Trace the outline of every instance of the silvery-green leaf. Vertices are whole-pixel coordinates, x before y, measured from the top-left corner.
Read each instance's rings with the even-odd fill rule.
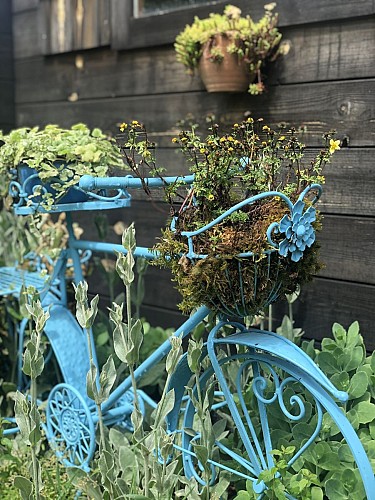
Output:
[[[145,273],[147,269],[149,264],[147,260],[148,259],[146,259],[142,257],[138,257],[136,263],[137,274],[143,274]]]
[[[157,428],[158,426],[163,424],[166,417],[172,410],[174,406],[175,402],[175,394],[174,389],[172,389],[166,393],[159,403],[156,410],[156,414],[154,424],[154,428]]]
[[[20,430],[21,436],[25,443],[29,445],[31,444],[29,439],[31,427],[30,426],[30,421],[29,414],[30,410],[29,403],[25,395],[17,391],[14,398],[15,402],[15,416],[16,422]]]
[[[112,308],[108,308],[109,312],[109,317],[112,322],[116,325],[122,322],[123,318],[123,304],[119,304],[115,302],[112,303]]]
[[[134,274],[133,270],[134,264],[134,259],[131,253],[129,253],[125,256],[124,254],[116,252],[117,254],[116,266],[116,270],[118,274],[122,280],[125,286],[129,286],[134,280]]]
[[[124,323],[119,323],[115,328],[113,332],[114,349],[117,356],[122,362],[126,363],[127,361],[128,348],[126,340],[127,336],[127,325]]]
[[[171,351],[168,354],[166,360],[166,370],[168,374],[169,374],[173,373],[180,358],[182,354],[182,339],[179,337],[173,336],[168,340],[170,340],[172,347]]]
[[[32,500],[33,496],[33,486],[32,482],[28,479],[24,477],[20,476],[16,476],[14,479],[13,483],[14,485],[20,492],[22,500]]]
[[[129,252],[134,252],[134,251],[136,247],[135,230],[134,223],[131,223],[131,224],[124,232],[122,236],[122,244],[125,249]]]
[[[96,384],[97,374],[97,369],[94,363],[91,360],[89,372],[87,372],[86,385],[87,394],[89,398],[95,401],[98,395],[97,382]]]
[[[206,465],[209,458],[209,456],[207,448],[205,446],[196,444],[194,442],[194,452],[195,452],[200,463],[204,466]]]
[[[188,365],[190,369],[193,373],[195,373],[200,370],[200,365],[199,361],[201,357],[202,354],[203,342],[202,340],[198,341],[194,341],[193,339],[189,339],[188,349],[188,353],[187,357],[188,361]]]
[[[129,338],[130,336],[130,348],[127,355],[127,361],[128,365],[133,365],[139,361],[139,352],[143,339],[142,323],[138,318],[131,327],[130,332]]]
[[[82,281],[84,282],[79,282],[76,286],[73,282],[73,286],[75,290],[75,298],[78,304],[76,305],[80,305],[85,304],[86,306],[87,300],[87,296],[88,286],[87,282]]]
[[[116,368],[111,354],[103,367],[99,379],[99,384],[100,386],[98,403],[102,403],[108,399],[110,392],[116,379]]]
[[[135,461],[136,461],[135,456],[131,448],[129,447],[121,446],[119,449],[119,464],[122,471],[124,471],[127,469],[133,469]]]

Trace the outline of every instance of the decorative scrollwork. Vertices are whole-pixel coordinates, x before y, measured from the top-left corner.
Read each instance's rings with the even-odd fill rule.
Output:
[[[82,189],[77,185],[73,185],[69,189],[63,196],[57,199],[54,205],[48,208],[48,211],[54,212],[75,210],[117,208],[130,206],[131,200],[131,196],[127,190],[122,188],[109,191],[101,189],[88,192]],[[45,212],[47,208],[43,206],[43,199],[48,193],[55,194],[53,189],[54,183],[63,184],[57,179],[50,180],[48,184],[44,185],[37,174],[33,173],[21,182],[16,178],[9,183],[9,194],[13,199],[15,208],[17,213],[22,214],[32,213],[36,211],[40,211]]]

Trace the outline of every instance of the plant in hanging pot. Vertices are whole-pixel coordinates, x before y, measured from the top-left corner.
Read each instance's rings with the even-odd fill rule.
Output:
[[[121,169],[125,167],[120,150],[114,140],[107,137],[97,128],[90,130],[86,125],[79,123],[68,129],[61,128],[56,125],[48,125],[42,129],[38,127],[16,129],[5,135],[0,131],[0,170],[1,192],[2,196],[6,196],[11,188],[13,198],[17,198],[18,190],[32,202],[41,204],[46,210],[50,209],[57,203],[67,203],[85,201],[88,196],[74,187],[82,175],[87,174],[101,177],[107,175],[110,167],[116,167]]]
[[[274,131],[260,120],[249,119],[234,125],[230,133],[221,134],[218,125],[212,123],[205,139],[198,136],[195,124],[188,130],[183,130],[174,140],[188,160],[195,180],[186,195],[181,194],[181,182],[166,186],[167,199],[171,201],[173,217],[154,249],[158,254],[157,263],[170,269],[183,298],[180,308],[186,313],[203,304],[228,316],[242,317],[257,314],[283,294],[294,292],[299,285],[310,280],[321,267],[315,233],[321,226],[321,217],[314,205],[321,193],[321,184],[325,181],[321,171],[339,145],[332,132],[324,135],[324,148],[314,157],[299,140],[294,129],[287,130],[282,126]],[[160,176],[160,170],[155,169],[151,146],[142,126],[138,124],[136,128],[130,127],[125,145],[131,156],[129,166],[140,176],[140,166],[134,161],[134,151],[141,153],[141,164],[150,166],[153,172]],[[180,199],[183,203],[175,204]]]
[[[280,45],[281,35],[277,28],[277,14],[273,14],[272,10],[275,4],[265,5],[265,14],[257,23],[250,16],[242,17],[240,9],[232,5],[226,6],[223,14],[217,14],[211,13],[208,18],[202,19],[195,17],[194,22],[186,27],[175,39],[175,48],[178,61],[185,65],[190,73],[198,69],[206,89],[210,92],[243,92],[247,90],[252,94],[261,94],[264,90],[263,75],[262,73],[267,62],[274,60],[283,51]]]

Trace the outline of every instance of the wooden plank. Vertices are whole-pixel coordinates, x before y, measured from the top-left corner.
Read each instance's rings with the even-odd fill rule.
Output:
[[[116,124],[134,119],[144,122],[150,131],[161,134],[174,134],[176,122],[186,116],[187,110],[201,120],[207,113],[212,113],[226,126],[242,119],[245,111],[250,110],[255,118],[262,117],[273,126],[283,121],[290,125],[306,127],[305,139],[306,145],[321,145],[321,134],[335,127],[339,139],[345,138],[353,146],[372,146],[374,139],[374,124],[375,106],[373,96],[374,80],[359,81],[343,81],[333,85],[326,83],[279,86],[271,88],[266,96],[232,95],[220,95],[195,92],[184,95],[176,94],[157,96],[145,96],[113,99],[91,100],[78,100],[73,102],[40,103],[19,105],[17,111],[17,121],[19,125],[46,124],[52,122],[58,122],[64,126],[80,121],[87,122],[89,126],[98,126],[103,129],[116,131]]]
[[[0,79],[4,79],[13,78],[14,71],[13,70],[12,44],[12,38],[11,34],[0,33],[0,69],[1,67],[0,75]]]
[[[46,33],[40,29],[40,20],[37,9],[30,10],[22,11],[13,16],[13,30],[14,52],[14,56],[16,59],[30,57],[41,54],[41,49],[42,41],[46,38]]]
[[[113,47],[117,49],[126,48],[134,48],[171,43],[184,26],[191,23],[196,15],[200,17],[206,17],[211,12],[222,12],[227,2],[223,0],[207,6],[199,6],[168,13],[130,19],[130,27],[127,31],[122,30],[124,16],[124,11],[129,12],[129,6],[119,0],[112,0],[112,30],[114,34]],[[277,10],[279,14],[279,27],[321,22],[372,15],[374,11],[374,5],[372,0],[361,0],[357,2],[353,0],[332,0],[328,3],[324,0],[319,0],[312,2],[305,0],[285,0],[277,5]],[[263,12],[263,3],[259,2],[250,3],[246,0],[237,0],[236,4],[242,9],[244,14],[249,14],[255,19],[259,19]]]
[[[115,53],[113,50],[101,49],[79,54],[83,61],[83,68],[75,68],[75,60],[76,54],[71,53],[52,58],[36,58],[16,60],[16,67],[17,78],[16,83],[17,102],[22,103],[40,101],[63,100],[75,91],[83,99],[88,99],[129,96],[134,95],[159,94],[174,92],[189,92],[193,90],[203,90],[203,85],[198,76],[192,77],[186,75],[184,67],[176,61],[174,51],[169,47],[147,49],[146,50]]]
[[[1,101],[0,112],[0,130],[7,131],[14,126],[15,121],[14,106],[13,83],[11,80],[0,80],[0,97]]]
[[[318,232],[317,238],[321,245],[321,258],[326,267],[319,274],[319,276],[330,278],[367,284],[375,285],[375,258],[374,254],[375,242],[375,219],[338,216],[333,216],[325,215],[323,221],[323,228],[320,234]]]
[[[68,54],[62,57],[54,58],[53,63],[45,58],[23,59],[17,62],[17,102],[30,102],[44,100],[62,100],[74,92],[78,92],[81,99],[180,92],[187,92],[204,89],[203,85],[198,75],[193,78],[186,74],[184,67],[176,61],[175,54],[171,46],[116,53],[108,48],[81,54],[84,66],[80,69],[75,67],[75,54]],[[375,77],[375,52],[368,49],[375,44],[375,17],[340,22],[332,26],[327,24],[287,28],[283,36],[290,41],[291,47],[289,54],[270,67],[268,85],[355,78]],[[68,69],[68,76],[64,75]]]
[[[132,2],[124,2],[121,0],[110,0],[110,27],[112,36],[111,39],[111,44],[112,48],[116,49],[121,48],[127,48],[128,43],[129,39],[129,21],[132,15],[133,9]]]
[[[37,8],[24,10],[20,8],[13,16],[15,47],[15,58],[30,57],[44,53],[49,54],[58,53],[81,49],[89,49],[103,45],[108,45],[110,41],[109,0],[86,0],[76,5],[69,0],[65,0],[63,4],[55,1],[41,0]],[[82,9],[77,8],[82,5]]]
[[[37,8],[39,4],[39,0],[12,0],[12,7],[13,13],[18,13],[26,10],[30,10],[35,9]]]
[[[284,41],[289,44],[290,50],[287,55],[278,59],[274,65],[270,65],[269,72],[269,84],[278,82],[282,84],[301,82],[367,78],[374,77],[375,55],[373,48],[375,44],[375,15],[373,17],[343,20],[339,22],[287,27],[282,30]]]
[[[375,188],[375,167],[373,159],[374,153],[372,148],[343,148],[336,153],[331,162],[324,171],[326,182],[323,187],[323,194],[318,204],[319,208],[323,213],[334,214],[364,216],[375,216],[374,196]],[[177,149],[170,147],[160,147],[156,144],[155,157],[158,165],[166,168],[166,175],[186,175],[188,171],[188,166],[182,153]],[[163,199],[163,191],[156,190],[152,192],[154,198]],[[144,192],[133,192],[133,199],[144,199]],[[163,139],[156,136],[152,139],[158,141]],[[313,153],[317,154],[319,150],[314,149]]]
[[[314,338],[318,340],[331,336],[331,330],[333,322],[338,322],[346,328],[354,321],[358,320],[368,351],[375,350],[375,338],[373,334],[375,297],[375,287],[342,281],[329,280],[322,278],[316,278],[312,283],[304,286],[301,296],[295,303],[293,310],[296,327],[304,328],[306,338]],[[286,303],[282,308],[277,307],[278,314],[287,314]]]
[[[11,0],[3,0],[0,4],[0,31],[3,35],[3,33],[11,34],[12,32],[12,21],[11,23],[12,15],[12,4]]]
[[[375,167],[373,159],[374,154],[374,150],[370,148],[342,148],[335,156],[331,165],[326,168],[326,183],[323,190],[323,195],[318,205],[322,212],[333,214],[375,216],[375,204],[374,200],[375,184]]]
[[[111,40],[111,19],[110,4],[110,0],[99,0],[98,7],[98,15],[99,23],[98,21],[99,31],[99,45],[102,46],[110,44]]]

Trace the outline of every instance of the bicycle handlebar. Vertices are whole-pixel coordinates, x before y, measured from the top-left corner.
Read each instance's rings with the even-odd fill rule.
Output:
[[[103,178],[93,177],[89,175],[85,175],[81,177],[79,184],[79,188],[85,191],[89,191],[95,189],[123,189],[142,188],[146,186],[150,188],[156,188],[175,183],[177,181],[181,181],[185,184],[193,184],[195,175],[162,177],[158,178],[146,178],[142,179],[133,177],[130,175],[123,177],[113,177]]]

